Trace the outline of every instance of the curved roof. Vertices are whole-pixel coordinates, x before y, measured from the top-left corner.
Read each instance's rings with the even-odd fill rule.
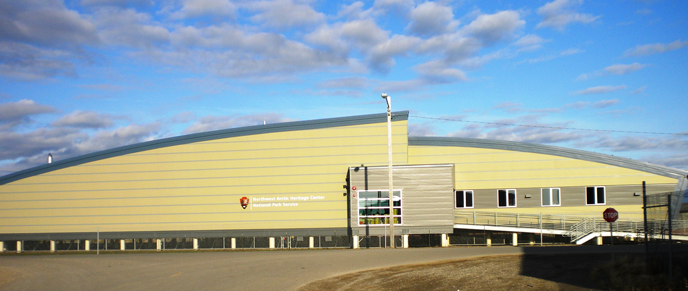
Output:
[[[138,152],[179,145],[235,137],[269,133],[317,129],[387,122],[387,113],[376,114],[302,121],[289,122],[243,127],[198,133],[150,141],[141,143],[124,146],[87,154],[19,171],[0,177],[0,186],[5,184],[29,177],[65,168],[95,161]],[[409,111],[401,111],[392,113],[392,120],[408,120]]]
[[[442,146],[467,147],[493,149],[516,151],[551,155],[595,162],[632,169],[677,179],[688,175],[688,171],[682,170],[635,160],[586,151],[553,146],[509,141],[493,140],[470,138],[442,137],[414,137],[410,136],[408,139],[408,146]]]

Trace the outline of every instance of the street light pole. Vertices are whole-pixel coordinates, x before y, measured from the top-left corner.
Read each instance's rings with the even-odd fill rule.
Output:
[[[389,192],[389,203],[390,211],[389,215],[390,235],[390,247],[395,249],[394,232],[394,216],[393,179],[393,169],[392,165],[393,161],[392,148],[392,138],[391,115],[391,97],[386,94],[387,93],[382,93],[381,97],[386,100],[387,106],[388,147],[388,170],[389,186],[388,184]]]

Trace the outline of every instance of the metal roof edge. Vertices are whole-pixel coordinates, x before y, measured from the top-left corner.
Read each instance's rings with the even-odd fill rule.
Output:
[[[519,142],[498,140],[492,140],[472,138],[448,137],[423,137],[409,136],[408,141],[408,146],[444,146],[469,147],[508,150],[551,155],[602,163],[650,173],[677,179],[688,176],[688,171],[668,167],[630,159],[586,151],[555,146]]]
[[[179,145],[225,138],[269,133],[316,129],[377,123],[387,122],[387,113],[373,114],[301,121],[296,121],[234,128],[211,131],[166,138],[128,145],[82,155],[22,170],[0,177],[0,185],[2,185],[33,176],[73,166],[104,159],[149,150]],[[409,111],[392,112],[392,121],[398,121],[408,120]]]

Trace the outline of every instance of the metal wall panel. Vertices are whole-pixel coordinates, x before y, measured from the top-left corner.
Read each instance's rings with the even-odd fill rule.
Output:
[[[402,234],[452,233],[453,229],[453,180],[454,166],[449,164],[441,165],[406,165],[394,166],[393,173],[395,190],[402,190],[402,225],[395,227],[395,234]],[[383,166],[377,167],[350,167],[350,181],[349,185],[351,193],[355,193],[362,190],[381,190],[388,191],[388,168]],[[353,233],[376,235],[383,235],[386,227],[373,225],[368,227],[358,225],[358,197],[350,196],[350,221]],[[355,186],[358,190],[351,190]]]
[[[288,126],[278,125],[261,126],[169,139],[164,142],[146,143],[56,163],[0,178],[0,236],[21,239],[22,235],[40,235],[66,233],[95,233],[97,229],[104,233],[162,233],[177,232],[200,233],[206,231],[247,230],[272,232],[284,229],[344,229],[348,226],[346,190],[342,186],[346,184],[347,168],[361,163],[382,164],[387,162],[387,127],[385,115],[367,116],[292,123]],[[397,115],[393,123],[394,147],[394,163],[407,164],[407,117]],[[250,199],[247,209],[242,209],[239,200],[242,196]]]
[[[524,213],[563,214],[585,216],[597,216],[604,208],[611,207],[625,210],[624,217],[642,218],[642,197],[642,185],[589,185],[593,186],[605,186],[606,196],[606,203],[602,205],[586,205],[586,186],[568,187],[560,187],[561,206],[541,206],[541,188],[508,188],[517,190],[517,207],[498,207],[497,189],[484,189],[474,190],[474,198],[475,207],[471,209],[460,208],[456,211],[486,211]],[[676,185],[671,184],[653,184],[647,186],[647,194],[671,192]],[[474,189],[456,189],[460,190],[472,190]]]

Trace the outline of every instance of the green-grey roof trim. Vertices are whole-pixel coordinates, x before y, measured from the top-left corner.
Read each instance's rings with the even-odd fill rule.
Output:
[[[682,170],[635,160],[586,151],[553,146],[519,142],[470,138],[442,137],[416,137],[410,136],[408,139],[408,146],[442,146],[465,147],[493,149],[505,150],[543,154],[558,156],[601,163],[650,173],[677,179],[688,175],[688,171]]]
[[[356,116],[289,122],[235,128],[198,133],[150,141],[87,154],[23,170],[0,177],[0,185],[2,185],[33,176],[65,168],[95,161],[138,152],[179,145],[227,138],[270,133],[317,129],[369,124],[387,122],[387,113]],[[401,111],[392,113],[392,121],[398,121],[408,120],[409,111]]]

